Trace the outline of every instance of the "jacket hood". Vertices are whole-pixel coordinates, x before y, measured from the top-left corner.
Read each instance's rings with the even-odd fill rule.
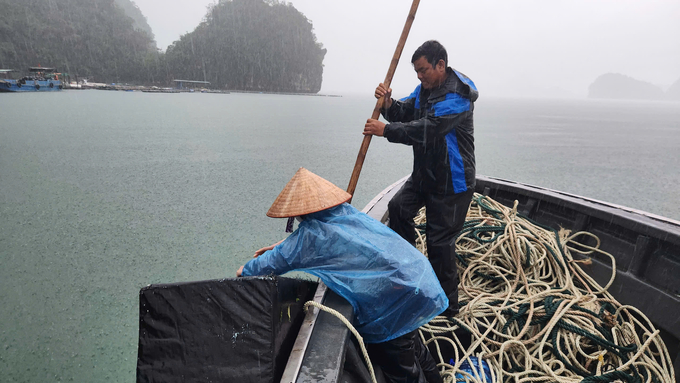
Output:
[[[474,102],[479,98],[479,93],[475,84],[471,79],[462,73],[450,67],[447,67],[447,72],[448,76],[446,81],[442,87],[438,89],[438,92],[447,93],[457,93],[467,98],[472,102]]]

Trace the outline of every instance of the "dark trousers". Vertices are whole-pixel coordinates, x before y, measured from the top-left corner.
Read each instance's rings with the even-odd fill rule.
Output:
[[[372,344],[367,344],[367,350],[371,359],[372,363],[377,364],[381,369],[387,383],[442,383],[442,379],[437,369],[436,364],[429,351],[422,341],[417,330],[387,342]]]
[[[465,192],[452,195],[431,194],[419,192],[413,185],[410,177],[388,204],[389,216],[389,227],[414,246],[416,235],[413,219],[422,206],[426,206],[426,243],[429,260],[440,283],[449,300],[449,308],[441,315],[452,316],[458,313],[458,280],[455,247],[455,240],[464,225],[466,216],[474,191],[470,189]]]

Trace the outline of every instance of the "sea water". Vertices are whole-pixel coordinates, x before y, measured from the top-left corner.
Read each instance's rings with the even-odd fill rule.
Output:
[[[308,169],[346,189],[363,136],[360,132],[376,101],[369,96],[322,97],[257,94],[162,94],[92,91],[0,95],[0,382],[129,382],[135,379],[138,330],[138,292],[143,285],[229,277],[259,249],[284,237],[285,221],[264,216],[274,199],[300,166]],[[680,220],[680,103],[570,100],[495,99],[482,97],[475,106],[475,138],[478,173],[555,189],[631,207]],[[412,153],[409,147],[373,137],[352,203],[360,209],[385,187],[411,172]]]

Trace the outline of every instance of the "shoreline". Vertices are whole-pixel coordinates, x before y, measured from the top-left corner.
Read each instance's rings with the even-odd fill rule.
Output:
[[[139,91],[147,93],[200,93],[223,94],[237,93],[252,94],[266,94],[283,95],[304,96],[327,97],[343,97],[342,95],[330,94],[286,92],[264,91],[234,90],[218,90],[201,88],[199,89],[187,89],[165,88],[131,85],[107,85],[99,84],[95,85],[89,84],[85,85],[73,86],[69,84],[64,84],[63,90],[97,90],[120,91],[126,91],[130,92],[135,91]]]

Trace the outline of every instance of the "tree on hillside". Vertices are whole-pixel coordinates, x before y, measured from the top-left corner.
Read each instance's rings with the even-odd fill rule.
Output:
[[[194,31],[183,36],[169,47],[165,57],[169,73],[181,78],[208,81],[220,88],[243,90],[260,90],[286,92],[318,92],[321,86],[324,58],[326,51],[316,40],[311,22],[291,5],[272,0],[224,0],[210,8],[204,20]]]
[[[150,36],[152,40],[155,40],[155,37],[151,27],[149,26],[147,18],[143,14],[136,4],[131,0],[115,0],[115,3],[124,11],[126,15],[133,19],[133,25],[135,29],[146,32]]]

